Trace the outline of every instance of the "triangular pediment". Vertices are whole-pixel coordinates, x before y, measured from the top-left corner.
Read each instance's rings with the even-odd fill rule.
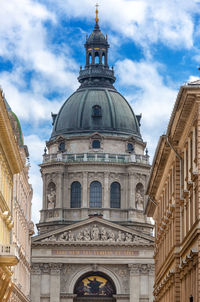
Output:
[[[125,227],[109,221],[99,217],[93,217],[88,219],[74,224],[69,226],[65,226],[56,230],[40,235],[36,236],[32,239],[32,243],[39,244],[75,244],[89,244],[93,245],[95,244],[124,245],[153,245],[154,241],[153,237],[136,230]]]

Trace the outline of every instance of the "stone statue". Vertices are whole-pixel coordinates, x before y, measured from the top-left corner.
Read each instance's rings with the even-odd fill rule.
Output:
[[[144,204],[144,199],[140,190],[138,189],[136,192],[136,208],[140,210],[143,210]]]
[[[92,229],[91,236],[92,240],[97,241],[99,240],[99,229],[96,224],[95,224]]]
[[[124,241],[125,237],[124,232],[123,234],[120,230],[118,233],[118,235],[117,242],[121,242]]]
[[[87,228],[85,228],[83,232],[84,241],[90,241],[91,240],[90,233],[89,229]]]
[[[128,233],[126,233],[125,240],[127,242],[132,242],[132,235]]]
[[[101,240],[103,241],[107,241],[108,238],[106,230],[104,227],[102,227],[101,232]]]
[[[68,234],[69,233],[65,232],[61,234],[58,239],[60,241],[67,241],[68,239]]]
[[[70,230],[68,234],[68,239],[70,242],[74,241],[74,236],[72,232]]]
[[[56,241],[56,239],[55,235],[52,235],[49,239],[49,241]]]
[[[52,187],[54,186],[50,187],[50,190],[48,194],[47,195],[48,205],[48,209],[53,209],[55,208],[56,200],[56,191],[54,187]]]
[[[76,239],[76,241],[83,241],[84,238],[83,231],[80,231],[77,236]]]
[[[115,241],[115,235],[110,229],[108,232],[108,241],[112,241],[111,242]]]

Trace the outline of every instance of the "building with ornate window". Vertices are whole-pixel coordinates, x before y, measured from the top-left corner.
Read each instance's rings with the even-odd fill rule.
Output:
[[[141,138],[139,122],[141,116],[136,116],[131,107],[125,99],[113,86],[115,81],[114,70],[108,67],[108,51],[109,45],[107,39],[102,33],[99,27],[97,14],[94,30],[86,39],[85,47],[86,53],[86,65],[80,72],[78,79],[81,86],[66,100],[58,114],[52,114],[53,122],[53,128],[51,136],[46,145],[41,171],[43,183],[43,202],[40,219],[37,226],[39,233],[32,241],[31,302],[72,302],[91,301],[152,302],[153,281],[154,277],[152,224],[144,213],[145,193],[150,170],[149,157],[145,151],[146,145]]]
[[[147,192],[149,194],[149,198],[146,209],[146,213],[155,220],[155,249],[154,253],[155,263],[155,276],[154,293],[155,301],[164,302],[164,301],[179,302],[195,302],[200,301],[200,255],[199,248],[200,244],[199,209],[200,206],[199,201],[200,159],[199,155],[200,145],[200,81],[196,81],[181,87],[173,110],[166,135],[161,136],[156,151]]]
[[[17,117],[12,111],[10,107],[6,101],[6,105],[10,121],[12,128],[18,147],[21,159],[23,166],[20,172],[14,175],[13,180],[12,203],[12,209],[14,226],[12,230],[12,240],[13,244],[17,247],[19,263],[14,267],[12,279],[13,283],[13,287],[9,302],[26,302],[30,301],[30,263],[31,241],[31,236],[34,232],[34,226],[31,220],[31,209],[32,191],[32,187],[29,183],[29,163],[28,159],[29,155],[27,146],[24,143],[23,135],[21,129],[19,121]]]
[[[4,100],[4,98],[1,89],[0,91],[0,301],[4,302],[8,301],[8,299],[12,290],[13,286],[12,279],[11,281],[12,273],[11,268],[17,264],[19,260],[19,256],[17,247],[13,244],[12,235],[12,231],[14,224],[14,220],[12,206],[13,179],[13,175],[20,172],[23,167],[23,164],[20,155],[17,143],[15,139]]]

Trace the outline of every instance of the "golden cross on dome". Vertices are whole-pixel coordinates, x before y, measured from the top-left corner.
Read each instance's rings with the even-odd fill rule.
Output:
[[[97,24],[99,20],[98,15],[98,11],[99,13],[98,9],[99,5],[97,2],[96,7],[96,16],[95,21]]]

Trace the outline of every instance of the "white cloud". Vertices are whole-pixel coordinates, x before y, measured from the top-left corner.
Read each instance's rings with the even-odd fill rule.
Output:
[[[119,77],[119,81],[122,86],[131,87],[131,86],[138,89],[137,93],[135,94],[130,93],[127,97],[132,103],[135,108],[137,108],[137,111],[142,112],[143,118],[143,122],[146,127],[152,128],[157,126],[160,122],[169,118],[172,108],[177,92],[164,84],[164,81],[158,70],[161,66],[155,63],[144,61],[136,62],[126,59],[125,60],[116,62],[116,72]]]
[[[199,4],[193,0],[189,1],[185,0],[180,1],[178,0],[161,0],[163,1],[151,0],[130,1],[128,0],[102,0],[100,4],[99,15],[100,13],[100,24],[106,25],[119,34],[132,39],[137,43],[146,47],[150,43],[154,43],[161,42],[170,47],[189,48],[193,47],[193,34],[194,24],[193,15],[199,12],[200,10]],[[88,0],[81,0],[81,6],[79,1],[69,0],[63,1],[59,0],[55,4],[62,8],[68,18],[72,17],[76,18],[87,18],[89,21],[94,15],[94,1]]]
[[[116,64],[116,74],[118,75],[120,86],[126,88],[129,92],[126,96],[127,100],[131,103],[135,114],[142,113],[142,129],[143,139],[149,142],[148,147],[152,157],[159,136],[163,134],[169,120],[176,97],[177,91],[169,87],[164,81],[163,77],[159,74],[159,69],[162,69],[162,65],[146,61],[136,62],[127,59],[122,61],[118,61]]]

